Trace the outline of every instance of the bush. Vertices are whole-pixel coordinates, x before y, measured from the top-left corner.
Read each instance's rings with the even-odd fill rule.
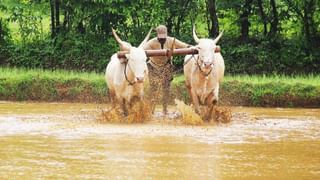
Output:
[[[50,39],[49,37],[43,40],[34,41],[27,43],[23,43],[17,44],[10,49],[10,55],[11,57],[8,63],[10,66],[21,67],[33,68],[56,69],[74,69],[86,71],[90,71],[103,72],[112,54],[117,51],[117,46],[113,39],[102,40],[97,37],[79,36],[70,36],[72,35],[64,37],[60,36],[55,39]]]
[[[268,39],[253,39],[247,43],[240,44],[237,39],[230,37],[225,37],[222,43],[221,42],[223,56],[224,56],[226,67],[226,72],[233,74],[292,74],[296,73],[300,74],[311,73],[320,73],[320,53],[315,50],[310,50],[310,54],[308,56],[305,50],[300,47],[304,46],[296,39],[285,40],[283,39],[272,40]]]

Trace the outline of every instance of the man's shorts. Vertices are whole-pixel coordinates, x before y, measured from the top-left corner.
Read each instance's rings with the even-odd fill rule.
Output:
[[[173,79],[174,66],[169,63],[164,64],[166,65],[159,66],[151,62],[150,63],[151,59],[147,64],[148,65],[149,75],[151,81],[154,80],[162,80],[163,82],[172,81]]]

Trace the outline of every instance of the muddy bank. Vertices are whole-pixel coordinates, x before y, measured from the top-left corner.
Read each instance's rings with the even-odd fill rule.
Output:
[[[0,67],[0,100],[21,101],[67,102],[98,103],[106,103],[109,101],[107,91],[107,87],[102,74],[94,74],[67,72],[61,72],[33,70],[16,70],[13,72],[2,72]],[[287,79],[275,81],[271,80],[257,84],[249,81],[236,80],[229,77],[222,83],[220,93],[220,105],[231,105],[275,107],[320,107],[320,85],[316,83],[314,84],[302,83],[286,83]],[[176,98],[188,103],[189,99],[183,78],[179,76],[172,83],[171,104],[174,104],[174,99]],[[156,93],[152,93],[153,96],[160,96]]]

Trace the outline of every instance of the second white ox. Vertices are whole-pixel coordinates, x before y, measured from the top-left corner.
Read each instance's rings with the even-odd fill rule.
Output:
[[[195,26],[193,26],[193,38],[197,44],[195,47],[198,51],[198,55],[187,55],[184,60],[184,67],[185,83],[188,90],[197,113],[200,113],[200,105],[204,105],[209,108],[207,112],[204,116],[210,119],[213,107],[218,101],[219,85],[222,80],[224,76],[225,67],[223,58],[220,52],[215,53],[216,45],[223,33],[220,33],[217,38],[213,39],[205,39],[207,38],[199,39],[197,36],[195,30]]]
[[[143,48],[143,46],[149,38],[151,31],[151,29],[145,38],[142,42],[138,47],[134,47],[129,43],[121,40],[113,28],[112,31],[113,35],[120,46],[120,50],[125,51],[129,51],[129,53],[125,55],[127,59],[121,60],[117,57],[117,53],[113,54],[109,63],[107,66],[105,75],[106,81],[108,85],[110,98],[113,104],[120,104],[120,106],[123,111],[124,115],[128,115],[128,105],[132,105],[136,100],[142,100],[144,93],[144,83],[148,73],[147,65],[146,63],[147,57]]]

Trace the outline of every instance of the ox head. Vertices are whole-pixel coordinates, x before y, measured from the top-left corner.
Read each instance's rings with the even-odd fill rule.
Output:
[[[142,41],[138,47],[134,47],[129,43],[121,40],[117,34],[116,33],[114,29],[112,29],[112,32],[116,40],[119,44],[120,45],[120,49],[124,51],[129,51],[129,53],[125,55],[127,59],[128,66],[132,72],[135,78],[134,82],[138,82],[139,83],[143,82],[147,71],[147,63],[146,65],[147,58],[146,54],[143,48],[144,45],[148,40],[150,36],[152,29],[150,29],[150,30],[143,41]]]
[[[222,31],[215,39],[208,39],[204,38],[200,39],[197,37],[195,29],[195,25],[193,25],[193,37],[195,41],[198,44],[194,47],[198,50],[199,62],[198,62],[202,69],[203,68],[205,70],[211,69],[214,65],[215,61],[215,55],[214,57],[215,50],[217,46],[216,44],[220,39],[223,33]]]

